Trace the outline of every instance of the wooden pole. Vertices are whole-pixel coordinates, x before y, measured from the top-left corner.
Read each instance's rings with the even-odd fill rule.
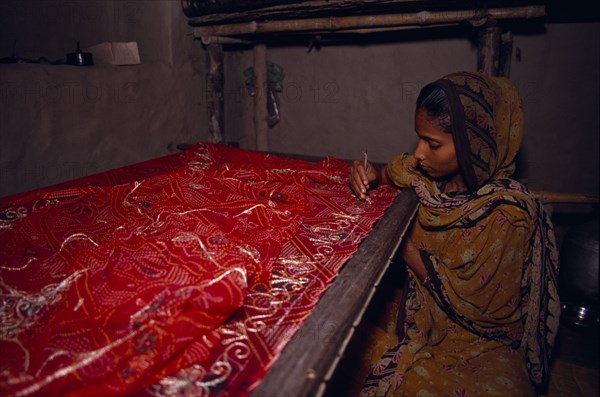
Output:
[[[545,6],[528,6],[521,7],[488,9],[485,13],[474,10],[444,11],[436,12],[423,11],[415,13],[406,13],[371,15],[336,17],[326,17],[285,20],[257,21],[194,27],[194,37],[211,36],[220,36],[254,34],[281,32],[293,32],[326,31],[333,32],[348,29],[380,28],[382,27],[412,25],[416,26],[433,25],[443,23],[457,23],[490,18],[494,19],[527,18],[541,17],[545,15]]]
[[[315,10],[321,13],[328,12],[352,11],[356,14],[371,7],[389,10],[394,8],[398,9],[406,5],[410,6],[414,1],[400,0],[363,0],[357,1],[341,0],[229,0],[182,0],[183,11],[189,17],[205,21],[212,17],[222,17],[227,14],[238,20],[259,14],[264,16],[281,15],[287,18],[297,16]],[[219,22],[219,19],[212,22]]]
[[[267,121],[267,88],[266,71],[267,67],[266,56],[266,45],[262,43],[257,43],[254,47],[254,91],[255,109],[254,120],[257,150],[262,151],[268,151],[268,141],[267,132],[268,128]]]
[[[500,49],[500,28],[493,20],[490,24],[481,28],[478,33],[478,43],[477,70],[480,72],[485,73],[491,76],[498,76],[498,65]]]
[[[204,36],[202,37],[201,38],[202,44],[206,45],[217,44],[251,44],[251,42],[247,40],[238,39],[234,38],[219,36]]]
[[[513,46],[513,38],[511,32],[506,32],[501,34],[500,50],[498,71],[498,75],[505,77],[510,78],[511,65]]]
[[[220,144],[225,142],[224,123],[224,81],[223,58],[223,50],[221,45],[217,44],[211,44],[207,46],[207,61],[208,65],[207,82],[207,104],[209,127],[209,140],[213,143],[218,143]]]
[[[586,204],[598,204],[599,200],[598,195],[579,193],[549,192],[551,191],[534,191],[533,193],[538,199],[544,203],[563,203]]]

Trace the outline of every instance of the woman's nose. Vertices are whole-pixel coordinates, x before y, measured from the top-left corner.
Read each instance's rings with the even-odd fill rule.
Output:
[[[414,155],[418,160],[423,160],[425,156],[424,155],[423,145],[423,141],[419,141],[415,150]]]

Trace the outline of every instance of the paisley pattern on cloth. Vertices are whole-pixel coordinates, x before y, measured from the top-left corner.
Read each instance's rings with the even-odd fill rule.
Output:
[[[348,166],[342,159],[326,158],[317,164],[200,142],[185,152],[49,187],[0,199],[0,352],[0,394],[22,396],[102,396],[135,395],[244,396],[256,387],[338,272],[398,193],[396,189],[386,185],[373,192],[366,203],[353,197],[347,184]]]

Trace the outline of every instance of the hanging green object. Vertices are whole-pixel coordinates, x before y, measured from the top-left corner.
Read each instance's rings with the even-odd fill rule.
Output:
[[[285,76],[283,70],[283,68],[279,65],[271,62],[267,62],[267,77],[266,75],[268,89],[269,88],[277,92],[283,92],[283,80]],[[254,81],[254,67],[250,67],[244,70],[244,75],[246,79],[245,83],[248,88],[252,87],[252,91],[253,93]]]
[[[279,65],[267,61],[267,74],[266,78],[267,82],[267,109],[268,113],[267,122],[270,128],[272,127],[280,121],[281,117],[279,109],[279,102],[276,93],[283,91],[283,81],[284,77],[283,68]],[[249,66],[244,72],[246,89],[250,96],[254,96],[254,68]]]

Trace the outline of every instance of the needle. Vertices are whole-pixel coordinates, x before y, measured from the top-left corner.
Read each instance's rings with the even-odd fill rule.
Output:
[[[365,149],[362,154],[363,154],[363,166],[366,173],[368,170],[368,158],[367,149]]]

